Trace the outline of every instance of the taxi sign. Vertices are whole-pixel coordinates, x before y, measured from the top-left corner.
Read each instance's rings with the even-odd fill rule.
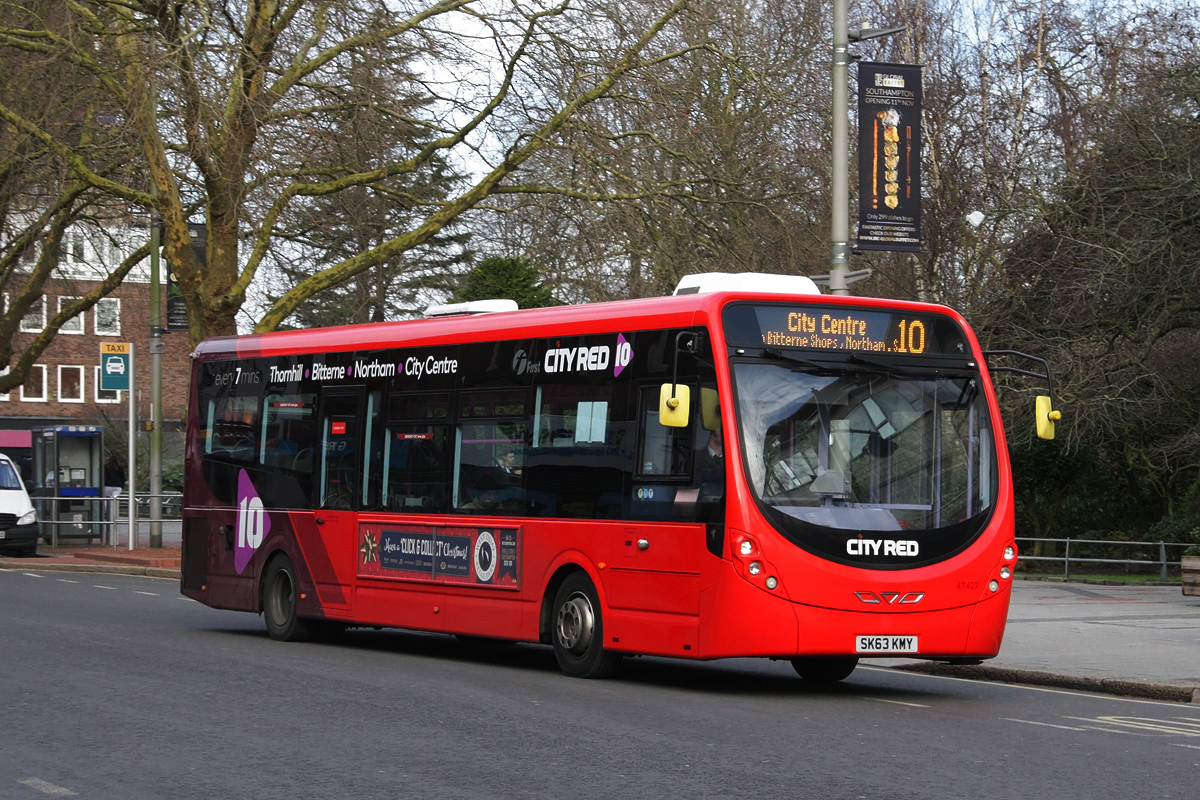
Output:
[[[101,342],[100,347],[100,389],[106,391],[128,391],[130,387],[131,357],[132,345],[128,343]]]

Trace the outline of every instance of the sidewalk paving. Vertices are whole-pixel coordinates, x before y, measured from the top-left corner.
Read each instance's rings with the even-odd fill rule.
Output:
[[[870,664],[958,677],[1048,686],[1181,702],[1200,702],[1200,597],[1184,597],[1178,584],[1171,586],[1073,584],[1017,580],[1014,584],[1006,634],[999,656],[978,666],[959,666],[907,659],[869,660]],[[166,540],[162,549],[139,548],[132,551],[97,545],[39,549],[39,558],[0,558],[0,569],[105,572],[179,578],[180,542]]]
[[[164,546],[160,548],[139,547],[131,551],[124,545],[117,548],[103,545],[80,545],[60,546],[57,550],[41,544],[36,558],[0,557],[0,569],[40,571],[105,572],[120,574],[145,575],[153,577],[179,578],[181,565],[180,541],[171,541],[164,537]]]

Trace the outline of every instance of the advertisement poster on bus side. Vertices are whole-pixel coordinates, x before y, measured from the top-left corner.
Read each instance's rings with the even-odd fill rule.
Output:
[[[921,142],[922,68],[918,65],[865,62],[858,65],[859,223],[856,247],[860,250],[918,252],[921,248]]]
[[[358,572],[360,577],[421,581],[512,589],[519,589],[519,528],[449,526],[439,527],[386,524],[364,524],[359,527]]]

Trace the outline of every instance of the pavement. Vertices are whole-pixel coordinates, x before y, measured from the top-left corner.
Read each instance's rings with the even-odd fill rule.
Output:
[[[905,659],[871,660],[871,665],[971,679],[1055,687],[1107,694],[1200,704],[1200,597],[1183,596],[1180,585],[1111,585],[1015,580],[1005,638],[999,656],[980,665],[963,666]],[[40,547],[38,559],[0,557],[0,569],[117,573],[178,579],[180,572],[180,535],[164,532],[164,548],[149,549],[148,533],[143,531],[134,550],[129,550],[124,536],[120,546],[86,546]]]

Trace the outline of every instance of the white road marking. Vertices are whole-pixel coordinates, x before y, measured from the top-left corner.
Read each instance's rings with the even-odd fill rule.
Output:
[[[112,587],[100,585],[93,585],[94,588],[97,588],[109,590],[115,590],[115,587]]]
[[[1021,723],[1054,728],[1063,730],[1082,731],[1087,730],[1086,728],[1074,727],[1041,722],[1020,719],[1012,718],[1001,718],[1007,721],[1011,721]]]
[[[865,699],[873,701],[894,704],[911,707],[924,708],[930,708],[931,706],[927,705],[880,698],[865,696],[860,696],[861,699]]]
[[[72,584],[78,584],[79,582],[74,580],[62,579],[58,579],[59,582],[64,582]]]
[[[1176,743],[1171,743],[1175,746],[1184,748],[1200,750],[1200,746],[1186,744]]]
[[[43,793],[56,796],[76,796],[75,792],[67,788],[53,784],[39,778],[31,777],[30,778],[20,779],[17,782]]]
[[[135,591],[135,593],[143,595],[152,596],[160,596],[156,593],[147,592],[141,591]]]
[[[1184,718],[1178,718],[1186,721],[1182,723],[1149,718],[1112,716],[1100,716],[1095,718],[1067,717],[1079,721],[1127,727],[1142,731],[1192,737],[1200,737],[1200,721]]]
[[[46,576],[44,576],[39,574],[29,573],[27,572],[22,574],[31,577],[42,578]]]
[[[180,596],[178,599],[190,602],[196,602],[194,599]]]

